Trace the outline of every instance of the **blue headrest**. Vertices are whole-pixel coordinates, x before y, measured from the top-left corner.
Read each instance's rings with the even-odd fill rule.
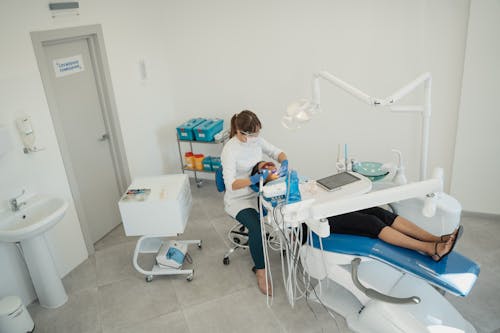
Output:
[[[222,167],[221,167],[215,171],[215,179],[217,190],[220,192],[225,192],[226,188],[225,187],[223,176]]]

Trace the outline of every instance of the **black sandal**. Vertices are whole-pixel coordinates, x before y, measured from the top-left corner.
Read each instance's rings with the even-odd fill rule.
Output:
[[[443,256],[440,256],[437,251],[437,248],[438,244],[443,243],[444,242],[435,242],[434,252],[435,253],[431,255],[431,258],[436,262],[438,262],[442,260]],[[434,258],[436,255],[438,259],[434,259]]]
[[[456,232],[453,233],[440,236],[440,238],[441,242],[445,242],[451,237],[455,234],[456,236],[455,235],[456,240],[460,239],[463,233],[463,229],[464,229],[462,225],[461,225],[457,228]],[[446,238],[446,239],[443,238],[447,237]]]
[[[455,237],[452,241],[452,244],[450,248],[447,252],[440,255],[437,252],[437,246],[442,242],[436,242],[435,245],[434,250],[434,254],[431,256],[435,262],[440,262],[441,260],[452,252],[458,239],[458,238],[459,237]],[[438,260],[434,260],[434,257],[437,256]],[[457,231],[457,236],[458,236],[458,232]]]

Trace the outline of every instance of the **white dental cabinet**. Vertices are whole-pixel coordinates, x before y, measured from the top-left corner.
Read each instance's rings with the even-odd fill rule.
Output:
[[[169,241],[165,237],[175,237],[184,232],[192,204],[192,199],[188,176],[184,174],[174,174],[154,177],[135,178],[118,203],[126,236],[141,236],[138,241],[134,253],[133,264],[136,270],[145,275],[148,282],[152,281],[154,275],[169,275],[186,274],[188,282],[193,279],[193,269],[172,268],[163,266],[156,262],[150,270],[146,270],[139,266],[137,259],[139,254],[146,253],[155,254],[159,252],[162,245]],[[174,242],[181,244],[197,244],[201,249],[201,240],[183,240]]]

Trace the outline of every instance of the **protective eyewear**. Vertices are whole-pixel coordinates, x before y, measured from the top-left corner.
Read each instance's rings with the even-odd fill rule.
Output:
[[[244,132],[246,131],[240,131],[240,133],[248,137],[258,137],[259,133],[259,131],[254,133]]]

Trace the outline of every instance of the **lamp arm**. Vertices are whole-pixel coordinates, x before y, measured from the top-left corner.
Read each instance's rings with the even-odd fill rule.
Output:
[[[420,112],[422,116],[421,152],[420,153],[420,167],[419,178],[422,182],[426,177],[426,173],[428,158],[430,127],[431,103],[431,95],[432,77],[430,73],[426,72],[398,90],[384,100],[387,106],[388,105],[395,103],[414,90],[423,83],[424,85],[425,102],[423,106],[400,106],[394,105],[389,107],[392,111],[415,112]]]
[[[320,89],[319,78],[323,79],[333,84],[358,99],[369,105],[376,106],[388,106],[391,111],[402,112],[420,112],[423,120],[422,127],[420,166],[420,180],[424,180],[426,176],[427,161],[428,157],[429,134],[431,107],[431,93],[432,77],[429,72],[423,73],[415,79],[396,91],[385,99],[374,98],[364,92],[326,71],[321,71],[313,74],[312,89],[313,95],[309,113],[313,114],[319,110],[320,102]],[[395,104],[422,84],[424,84],[425,96],[425,102],[423,106],[417,105],[395,105]]]
[[[313,87],[313,101],[319,105],[319,85],[318,78],[322,78],[335,85],[353,96],[369,105],[377,105],[376,100],[367,94],[348,83],[329,73],[325,71],[322,71],[314,74]],[[317,98],[315,101],[315,94]]]
[[[431,81],[431,75],[428,71],[418,77],[395,92],[384,100],[387,104],[392,104],[398,101],[407,95],[418,87],[418,86],[427,81]]]

